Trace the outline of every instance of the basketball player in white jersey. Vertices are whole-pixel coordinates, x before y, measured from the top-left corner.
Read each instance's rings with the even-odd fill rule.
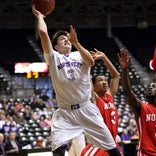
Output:
[[[90,102],[91,94],[90,69],[93,64],[94,66],[94,61],[89,51],[87,50],[79,43],[75,29],[70,25],[70,33],[62,30],[57,31],[53,36],[51,41],[49,37],[47,28],[46,24],[44,20],[44,15],[35,9],[35,5],[32,5],[32,10],[37,19],[38,34],[41,40],[41,43],[44,54],[45,59],[48,64],[50,69],[50,73],[53,85],[56,93],[56,97],[59,107],[54,113],[52,119],[52,125],[51,129],[52,139],[52,148],[53,156],[64,156],[64,154],[69,142],[75,137],[79,136],[80,134],[84,133],[88,140],[92,143],[102,148],[108,152],[110,156],[120,156],[115,143],[111,134],[104,122],[102,117],[98,109],[95,105]],[[75,47],[76,51],[72,52],[72,45]]]

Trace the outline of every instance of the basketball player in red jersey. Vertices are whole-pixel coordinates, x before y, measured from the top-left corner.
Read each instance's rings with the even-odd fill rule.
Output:
[[[118,53],[118,57],[122,70],[122,82],[123,90],[127,100],[127,102],[134,112],[138,130],[139,134],[139,142],[137,156],[156,156],[156,83],[151,82],[147,88],[146,93],[146,97],[147,101],[145,102],[143,102],[138,99],[137,98],[131,89],[130,81],[128,75],[128,69],[130,65],[130,56],[128,55],[128,51],[124,49],[121,49],[119,55]]]
[[[95,61],[101,59],[107,67],[107,68],[109,71],[111,78],[110,85],[108,85],[108,81],[106,77],[105,77],[103,73],[99,73],[99,74],[92,77],[93,86],[92,95],[91,101],[95,104],[96,104],[100,111],[102,115],[104,121],[111,133],[117,145],[119,151],[120,151],[121,155],[123,155],[118,144],[117,144],[116,139],[118,127],[118,113],[116,107],[114,103],[113,98],[115,96],[118,89],[119,81],[119,74],[115,67],[103,52],[101,52],[96,49],[95,48],[95,52],[92,52],[92,55]],[[87,144],[87,145],[83,150],[81,154],[81,156],[108,156],[108,153],[102,149],[94,146],[95,145],[89,144]]]

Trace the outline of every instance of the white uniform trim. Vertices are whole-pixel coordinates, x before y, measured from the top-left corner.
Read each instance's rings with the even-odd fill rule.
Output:
[[[88,156],[88,155],[93,149],[92,145],[87,151],[84,156]]]

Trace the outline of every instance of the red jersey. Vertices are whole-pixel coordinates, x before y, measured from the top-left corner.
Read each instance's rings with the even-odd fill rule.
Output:
[[[107,93],[105,98],[106,99],[104,99],[99,96],[98,95],[97,106],[99,108],[100,112],[101,113],[105,123],[109,129],[114,139],[115,140],[116,140],[116,136],[118,131],[118,112],[114,103],[112,96],[108,94]]]
[[[147,102],[142,102],[141,107],[141,112],[140,116],[136,122],[137,122],[138,131],[139,133],[139,145],[138,147],[141,152],[147,154],[147,155],[156,156],[156,107]]]

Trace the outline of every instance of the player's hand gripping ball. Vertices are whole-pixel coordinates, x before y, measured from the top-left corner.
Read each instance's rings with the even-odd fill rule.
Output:
[[[44,16],[45,14],[45,16],[50,14],[54,9],[55,7],[55,0],[32,0],[32,4],[34,4],[36,9],[36,10],[40,11]]]

